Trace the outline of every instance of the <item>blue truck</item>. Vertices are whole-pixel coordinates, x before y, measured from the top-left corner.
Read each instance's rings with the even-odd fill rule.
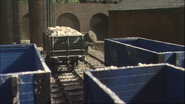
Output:
[[[114,38],[106,39],[104,40],[105,48],[105,65],[107,66],[111,66],[111,65],[120,67],[121,66],[134,66],[139,64],[137,63],[143,63],[147,64],[154,63],[167,63],[178,66],[183,67],[184,67],[184,64],[185,46],[171,43],[154,40],[138,37],[129,37],[125,38]]]
[[[35,44],[20,44],[16,45],[0,45],[0,97],[0,104],[49,104],[51,103],[50,86],[50,78],[51,72],[50,70],[45,63],[44,60],[41,55]]]
[[[126,104],[133,103],[139,103],[143,104],[158,103],[164,104],[165,103],[174,103],[172,104],[184,103],[185,96],[184,95],[184,79],[185,69],[181,67],[174,66],[167,63],[163,63],[161,64],[150,64],[146,65],[144,64],[140,64],[140,66],[115,67],[114,68],[110,67],[105,68],[101,68],[93,70],[88,70],[84,72],[84,103],[94,103],[92,104],[100,103],[104,104],[111,103],[121,104],[128,103]]]

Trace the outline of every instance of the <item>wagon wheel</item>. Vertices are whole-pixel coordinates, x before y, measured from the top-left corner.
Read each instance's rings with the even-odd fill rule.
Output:
[[[50,62],[50,57],[47,55],[45,58],[45,61],[48,65]]]
[[[77,65],[78,67],[78,60],[76,61],[71,62],[72,68],[72,70],[75,70],[76,68]]]
[[[50,57],[47,55],[45,59],[45,61],[47,65],[50,69],[50,70],[54,68],[52,68],[53,65],[51,61],[50,62]]]

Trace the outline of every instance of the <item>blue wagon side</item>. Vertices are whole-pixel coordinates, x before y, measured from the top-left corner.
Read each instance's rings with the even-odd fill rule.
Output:
[[[105,70],[103,68],[98,70],[85,71],[84,74],[84,97],[85,103],[175,103],[184,103],[184,76],[185,72],[184,68],[180,67],[176,67],[169,64],[152,64],[154,65],[139,66],[119,67],[113,70],[114,69],[109,68]]]
[[[117,67],[124,66],[134,66],[139,64],[137,63],[147,63],[145,64],[154,63],[167,63],[178,66],[183,67],[184,67],[184,58],[185,50],[184,52],[185,47],[184,46],[170,43],[153,40],[137,37],[129,37],[127,38],[119,38],[105,39],[105,65],[109,66],[110,65],[119,66]]]
[[[50,89],[50,76],[51,72],[50,70],[45,63],[44,60],[41,55],[35,44],[25,44],[23,45],[1,45],[0,48],[0,69],[1,67],[0,74],[0,93],[1,91],[0,97],[1,101],[0,102],[2,104],[10,104],[14,103],[27,104],[50,104],[51,102]]]

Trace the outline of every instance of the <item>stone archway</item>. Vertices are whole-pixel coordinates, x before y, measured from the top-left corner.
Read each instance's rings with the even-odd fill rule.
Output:
[[[73,14],[69,13],[65,13],[61,15],[60,15],[57,20],[57,26],[67,26],[77,30],[80,31],[80,26],[79,19]]]
[[[91,18],[90,23],[90,30],[92,30],[97,36],[97,40],[105,40],[103,39],[107,38],[108,34],[108,16],[102,13],[97,13],[99,14],[96,14]]]
[[[30,40],[30,29],[29,26],[30,28],[29,23],[29,14],[25,14],[22,19],[22,27],[21,40]]]

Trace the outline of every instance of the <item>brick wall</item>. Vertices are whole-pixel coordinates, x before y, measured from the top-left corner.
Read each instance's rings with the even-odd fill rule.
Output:
[[[101,21],[100,21],[102,16],[103,15],[107,16],[107,19],[108,19],[108,13],[108,9],[115,5],[116,4],[110,4],[92,3],[60,3],[54,3],[56,4],[51,4],[51,11],[52,13],[52,8],[53,6],[55,10],[54,17],[54,22],[53,24],[57,25],[57,21],[59,17],[63,14],[67,13],[71,14],[75,16],[79,22],[79,31],[82,32],[86,33],[87,32],[91,29],[90,25],[91,25],[90,23],[93,16],[100,16],[96,14],[103,14],[99,17],[101,18],[95,22],[97,23],[98,21],[103,22]],[[107,23],[104,23],[107,25],[107,29],[100,30],[102,32],[97,32],[97,35],[103,35],[97,37],[103,39],[101,38],[107,37],[108,31],[108,20],[107,20]],[[21,3],[22,11],[22,17],[23,17],[29,12],[28,7],[28,3]],[[51,14],[51,22],[53,18]],[[101,23],[99,26],[103,26]],[[95,30],[98,31],[100,31],[99,30]],[[23,24],[25,24],[24,22]],[[69,24],[70,26],[70,23]]]
[[[80,31],[83,32],[88,32],[86,31],[90,30],[90,21],[93,16],[98,13],[102,13],[108,16],[108,12],[107,10],[116,4],[106,4],[90,3],[81,3],[77,4],[71,3],[62,4],[60,3],[56,3],[55,6],[55,22],[57,21],[58,17],[62,14],[67,13],[71,13],[75,15],[78,19],[80,23]]]
[[[20,3],[20,5],[22,9],[20,12],[22,14],[21,17],[22,19],[23,17],[24,16],[27,14],[28,14],[29,10],[28,3],[24,2],[25,3]]]

